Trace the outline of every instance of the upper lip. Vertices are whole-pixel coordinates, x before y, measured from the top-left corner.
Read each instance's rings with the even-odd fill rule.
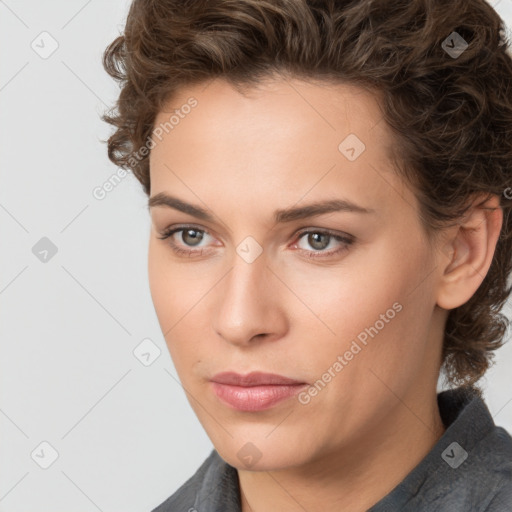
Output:
[[[238,374],[235,372],[223,372],[215,375],[211,378],[211,381],[222,384],[251,387],[249,386],[268,385],[289,385],[306,384],[303,382],[280,375],[261,372],[254,372],[244,375]]]

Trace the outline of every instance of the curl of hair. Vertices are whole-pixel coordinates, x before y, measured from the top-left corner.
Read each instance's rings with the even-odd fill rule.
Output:
[[[483,0],[383,0],[134,0],[130,6],[123,34],[112,41],[103,54],[104,69],[120,84],[120,95],[115,105],[102,118],[116,128],[108,140],[108,158],[118,166],[132,171],[148,196],[150,192],[149,156],[141,157],[138,151],[150,137],[156,116],[172,95],[185,86],[221,77],[237,88],[254,85],[273,74],[361,86],[379,96],[384,118],[396,141],[391,155],[398,171],[411,184],[419,200],[421,218],[428,232],[457,221],[478,194],[498,195],[504,215],[503,225],[490,270],[470,301],[449,312],[443,341],[442,366],[451,385],[471,387],[481,393],[475,384],[489,368],[496,349],[503,344],[509,320],[500,312],[512,289],[506,283],[512,269],[511,245],[512,151],[512,63],[507,28],[495,10]],[[450,57],[441,44],[455,31],[469,44],[457,58]]]

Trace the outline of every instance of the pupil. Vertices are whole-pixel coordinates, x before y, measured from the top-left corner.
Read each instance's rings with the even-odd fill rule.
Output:
[[[319,233],[309,234],[310,239],[309,242],[311,246],[316,248],[317,249],[324,249],[326,246],[326,244],[319,243],[319,247],[318,244],[318,239],[323,237],[327,239],[329,235],[327,235]]]
[[[199,233],[199,231],[193,229],[189,229],[184,231],[184,237],[188,237],[191,236],[192,242],[191,246],[192,245],[194,245],[194,241],[195,241],[197,245],[202,239],[203,235]],[[188,243],[188,241],[184,238],[184,242]],[[196,236],[193,235],[195,232]]]

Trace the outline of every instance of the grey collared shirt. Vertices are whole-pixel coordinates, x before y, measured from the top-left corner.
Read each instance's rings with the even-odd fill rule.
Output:
[[[485,403],[476,393],[459,388],[439,393],[437,397],[440,412],[446,431],[422,461],[388,494],[366,512],[512,512],[512,438],[506,430],[496,425]],[[239,481],[236,468],[228,465],[214,449],[193,476],[170,497],[151,512],[241,512]]]

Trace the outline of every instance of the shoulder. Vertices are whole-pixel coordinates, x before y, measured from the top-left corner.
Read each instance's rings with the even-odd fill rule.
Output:
[[[512,512],[512,486],[509,482],[492,498],[492,500],[484,511],[485,512]]]
[[[506,430],[500,427],[496,427],[488,438],[484,439],[483,444],[484,449],[488,448],[491,456],[489,460],[490,464],[489,470],[493,475],[496,483],[495,488],[490,494],[488,504],[483,512],[512,512],[512,438]]]
[[[496,425],[484,400],[479,396],[461,389],[456,389],[441,393],[438,397],[439,408],[446,430],[433,448],[414,470],[387,496],[372,508],[370,512],[379,512],[400,510],[410,512],[426,511],[431,512],[512,512],[512,436],[503,428]]]
[[[508,473],[504,473],[503,478],[497,485],[495,491],[489,497],[489,502],[482,512],[512,512],[512,472],[509,467]]]
[[[474,444],[465,445],[465,450],[460,445],[458,449],[464,451],[463,462],[452,467],[444,467],[445,472],[444,477],[439,483],[439,494],[434,500],[439,510],[470,510],[476,512],[512,512],[512,438],[508,432],[501,427],[495,426],[488,431]],[[444,452],[446,458],[446,448]],[[478,428],[475,423],[474,427]]]
[[[481,396],[476,396],[466,402],[458,411],[458,417],[447,431],[447,439],[441,446],[451,443],[444,450],[442,456],[451,468],[444,466],[446,472],[443,484],[445,503],[450,503],[455,511],[463,504],[466,510],[478,512],[512,512],[512,436],[503,428],[496,425],[485,402]],[[459,462],[451,467],[447,451],[454,445],[453,451],[463,452]]]
[[[503,428],[499,426],[495,426],[489,434],[484,438],[480,444],[479,449],[481,456],[490,462],[494,471],[501,473],[511,478],[512,466],[512,436]]]
[[[478,447],[477,453],[473,454],[481,460],[480,471],[475,471],[473,477],[475,486],[480,487],[484,491],[484,482],[487,482],[487,493],[482,492],[485,497],[483,500],[482,512],[512,512],[512,438],[508,432],[501,427],[495,427],[482,441]]]

